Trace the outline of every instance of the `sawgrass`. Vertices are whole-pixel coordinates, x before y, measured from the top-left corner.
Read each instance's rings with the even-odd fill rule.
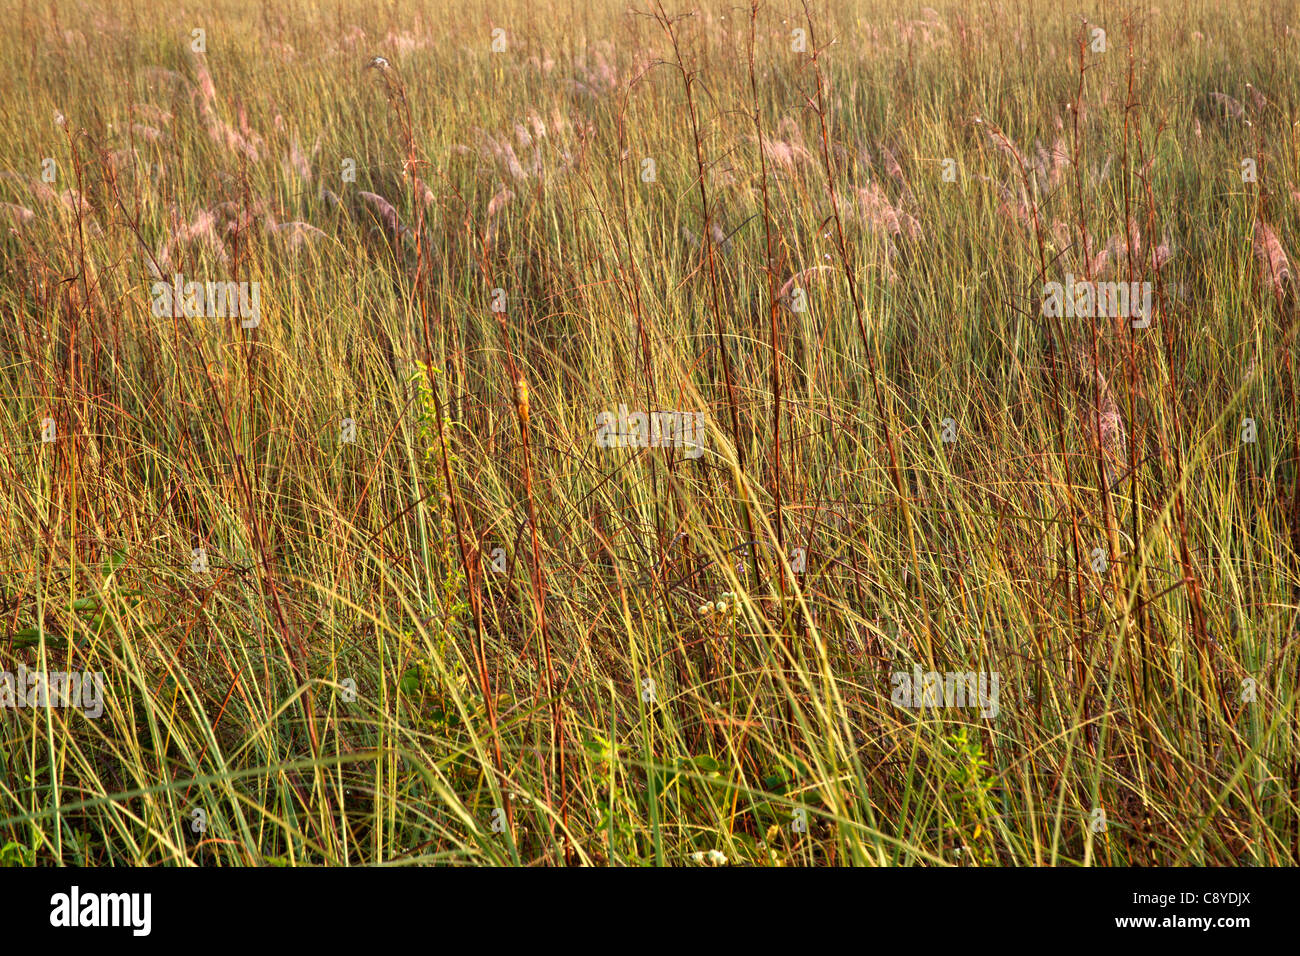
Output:
[[[0,219],[0,667],[103,672],[103,717],[57,708],[0,709],[0,860],[23,864],[711,864],[746,864],[1295,865],[1300,841],[1300,756],[1297,752],[1295,290],[1288,260],[1300,225],[1296,5],[1192,3],[1080,23],[1053,4],[773,4],[676,10],[615,4],[207,4],[200,12],[129,0],[106,9],[62,1],[5,5],[0,45]],[[1151,325],[1042,315],[1043,286],[1070,275],[1154,284]],[[706,449],[599,447],[595,416],[620,409],[704,413]],[[153,314],[153,281],[259,282],[261,322]],[[998,674],[996,717],[971,707],[896,707],[892,674],[912,670]]]

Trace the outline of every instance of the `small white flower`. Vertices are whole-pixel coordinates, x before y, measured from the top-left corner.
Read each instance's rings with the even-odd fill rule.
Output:
[[[716,866],[726,865],[728,861],[726,856],[718,850],[709,850],[706,855],[708,860],[711,865]]]
[[[62,128],[66,128],[67,122],[66,117],[60,111],[55,111],[54,118],[56,125]]]

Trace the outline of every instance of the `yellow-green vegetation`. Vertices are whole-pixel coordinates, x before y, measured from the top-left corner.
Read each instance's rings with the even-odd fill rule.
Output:
[[[1294,2],[1099,5],[1090,23],[1056,3],[772,3],[673,7],[603,2],[164,4],[5,1],[0,9],[0,672],[0,863],[9,864],[1273,865],[1300,861],[1296,607],[1300,589],[1295,267],[1300,198],[1300,20]],[[27,693],[32,674],[102,675],[102,708],[40,705]],[[1133,312],[1091,317],[1067,281],[1093,290]]]

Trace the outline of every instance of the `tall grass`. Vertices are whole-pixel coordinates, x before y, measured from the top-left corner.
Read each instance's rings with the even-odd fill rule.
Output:
[[[1300,862],[1297,609],[1300,484],[1294,356],[1300,180],[1296,4],[1256,1],[1130,10],[1112,4],[1088,24],[1047,3],[660,5],[210,3],[194,11],[134,0],[107,7],[6,2],[0,56],[3,278],[0,282],[0,669],[103,672],[104,715],[47,707],[0,709],[0,859],[18,864],[710,864],[805,865],[1265,865]],[[1153,283],[1151,322],[1044,316],[1045,286],[1075,279]],[[620,409],[704,413],[704,450],[600,446],[595,416]],[[261,322],[154,314],[154,281],[259,282]],[[894,673],[996,673],[997,715],[974,708],[896,706]]]

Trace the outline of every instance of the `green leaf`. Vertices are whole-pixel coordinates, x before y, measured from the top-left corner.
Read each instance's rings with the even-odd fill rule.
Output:
[[[39,627],[32,627],[24,628],[14,633],[12,640],[13,646],[22,648],[38,646],[42,640],[49,646],[60,648],[66,647],[66,639],[62,636],[47,631],[43,632]]]
[[[721,770],[721,764],[711,755],[706,754],[694,757],[691,763],[696,770],[707,773],[717,772]]]
[[[418,667],[414,667],[407,670],[400,679],[399,683],[399,687],[402,693],[409,695],[413,695],[419,690],[421,682],[421,676]]]

